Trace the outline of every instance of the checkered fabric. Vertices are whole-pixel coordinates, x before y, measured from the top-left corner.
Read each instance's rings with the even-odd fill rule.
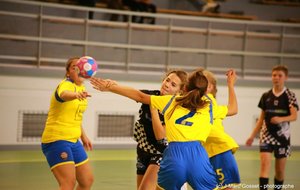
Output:
[[[296,107],[297,110],[299,110],[299,106],[295,95],[293,92],[288,89],[287,88],[285,92],[287,95],[289,100],[290,106],[292,106]]]
[[[156,149],[154,145],[153,145],[147,141],[147,137],[144,128],[144,126],[138,122],[136,122],[134,128],[134,140],[138,143],[138,147],[140,148],[146,152],[153,154],[161,154],[161,152],[160,152]]]
[[[260,143],[264,143],[274,145],[281,145],[279,141],[275,140],[277,139],[275,138],[271,135],[267,129],[267,128],[264,124],[263,126],[260,133]]]

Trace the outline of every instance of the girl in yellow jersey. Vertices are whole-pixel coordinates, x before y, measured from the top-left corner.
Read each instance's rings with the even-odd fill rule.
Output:
[[[213,126],[211,132],[208,137],[206,142],[203,144],[205,148],[208,153],[211,163],[215,171],[218,176],[218,181],[220,189],[231,189],[236,185],[240,183],[240,178],[237,164],[235,159],[233,153],[237,150],[238,146],[234,139],[224,132],[224,128],[222,123],[223,119],[227,116],[231,116],[237,114],[238,109],[236,96],[234,89],[234,84],[236,80],[236,74],[234,70],[230,70],[227,72],[228,98],[228,105],[218,105],[216,99],[217,87],[217,83],[216,79],[212,73],[206,70],[202,71],[207,78],[209,83],[208,85],[207,96],[210,100],[212,104],[213,116],[214,117]]]
[[[164,129],[164,118],[162,114],[159,114],[157,110],[153,111],[148,104],[142,104],[139,113],[139,118],[134,126],[134,138],[137,143],[136,153],[137,153],[136,171],[137,177],[137,190],[155,190],[157,182],[157,176],[159,169],[160,161],[162,160],[163,152],[168,143],[164,135],[162,136],[158,136],[154,126],[152,115],[153,113],[157,114],[157,121],[156,125],[159,125],[159,130],[160,128]],[[181,70],[170,70],[165,76],[162,82],[160,90],[141,90],[143,93],[151,95],[172,95],[181,93],[184,87],[187,80],[187,73]]]
[[[240,182],[240,179],[237,164],[233,155],[236,150],[239,147],[232,137],[225,133],[224,128],[222,124],[223,119],[227,116],[235,115],[237,112],[237,103],[236,96],[234,90],[234,84],[236,80],[236,74],[234,70],[230,70],[227,72],[228,90],[229,92],[228,105],[218,105],[216,99],[215,99],[217,91],[217,83],[216,79],[212,73],[206,70],[203,70],[203,73],[208,80],[208,87],[206,96],[211,102],[213,113],[213,126],[211,131],[205,143],[203,144],[208,153],[211,163],[215,171],[218,176],[218,186],[224,189],[229,189]],[[180,189],[183,190],[187,188],[186,184]],[[152,116],[153,120],[159,116]],[[154,127],[160,127],[158,126],[154,125]],[[163,134],[163,132],[160,133]]]
[[[59,184],[60,190],[67,190],[74,189],[76,185],[76,180],[78,183],[77,190],[88,190],[91,188],[93,181],[93,176],[84,147],[88,150],[93,149],[90,141],[85,134],[81,126],[83,114],[87,106],[87,100],[86,98],[90,96],[85,90],[83,83],[84,79],[78,75],[76,68],[76,63],[79,58],[70,58],[66,65],[66,78],[62,80],[52,95],[50,107],[44,131],[42,137],[42,150],[55,177]],[[79,140],[80,138],[83,144],[83,146]]]
[[[185,88],[185,93],[181,96],[176,96],[168,95],[162,96],[148,95],[132,88],[119,85],[110,80],[105,80],[98,78],[92,78],[91,83],[95,89],[103,91],[108,91],[125,96],[134,100],[145,104],[149,104],[160,111],[164,115],[166,127],[166,135],[169,145],[164,152],[158,175],[158,185],[157,189],[175,190],[179,190],[184,183],[188,182],[193,189],[200,190],[208,190],[215,189],[217,185],[216,176],[209,161],[208,156],[201,143],[206,141],[211,129],[212,113],[210,110],[209,102],[204,96],[207,89],[208,82],[206,78],[200,70],[195,70],[189,77],[188,82]]]

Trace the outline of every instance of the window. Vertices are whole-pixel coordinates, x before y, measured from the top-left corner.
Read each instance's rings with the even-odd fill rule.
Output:
[[[45,124],[47,117],[47,113],[42,111],[40,112],[20,111],[19,114],[19,122],[18,137],[18,141],[22,141],[22,142],[26,141],[33,142],[39,142],[42,135]]]
[[[133,135],[133,128],[135,120],[135,115],[133,114],[120,114],[116,113],[112,114],[102,113],[98,115],[98,120],[97,137],[100,141],[103,140],[128,140],[132,139]]]

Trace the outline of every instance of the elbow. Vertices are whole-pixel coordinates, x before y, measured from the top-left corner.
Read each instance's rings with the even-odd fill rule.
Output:
[[[293,110],[292,111],[289,117],[290,117],[290,121],[296,121],[298,116],[297,111]]]
[[[150,96],[141,92],[140,91],[136,100],[138,102],[140,102],[144,104],[150,104]]]
[[[239,112],[236,111],[234,112],[229,112],[228,111],[227,116],[233,116],[237,114]]]
[[[135,100],[135,101],[145,104],[147,104],[145,96],[146,96],[144,93],[138,90],[137,90],[135,94],[133,95],[132,95],[131,99]]]
[[[141,96],[140,98],[140,102],[144,104],[148,104],[149,106],[150,102],[150,96]]]
[[[292,118],[291,122],[292,121],[296,121],[297,119],[297,114],[295,114]]]
[[[238,112],[238,107],[235,107],[232,111],[232,115],[236,115]]]
[[[298,116],[297,112],[298,110],[294,107],[290,109],[290,113],[292,113],[288,116],[290,117],[290,121],[296,121]]]
[[[236,107],[230,107],[228,110],[227,116],[232,116],[237,114],[238,112],[238,108]]]
[[[238,111],[239,110],[235,110],[232,114],[233,115],[237,115]]]
[[[238,112],[238,109],[237,107],[235,114],[239,113]]]

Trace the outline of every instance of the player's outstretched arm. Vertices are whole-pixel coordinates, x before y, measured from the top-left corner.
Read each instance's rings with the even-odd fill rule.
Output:
[[[90,93],[89,95],[88,92],[84,91],[85,92],[74,92],[68,91],[64,91],[60,94],[60,98],[64,100],[65,101],[70,101],[76,99],[82,100],[88,98],[86,97],[91,97]]]
[[[127,97],[138,102],[140,102],[146,104],[150,104],[150,95],[144,93],[140,91],[130,87],[120,85],[115,82],[115,81],[98,78],[93,77],[93,78],[90,79],[90,83],[91,83],[94,89],[101,91],[108,91]]]
[[[234,88],[235,83],[237,78],[235,70],[230,70],[226,73],[227,77],[228,93],[228,111],[227,116],[231,116],[237,114],[238,110],[238,105],[236,96]]]

